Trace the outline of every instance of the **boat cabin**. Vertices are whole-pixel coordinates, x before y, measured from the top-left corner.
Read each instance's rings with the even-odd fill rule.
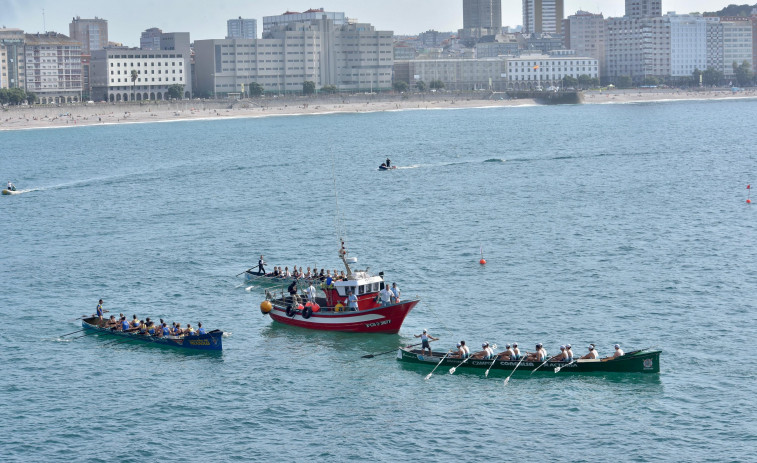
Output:
[[[384,282],[382,276],[373,276],[369,275],[365,272],[352,272],[352,279],[345,281],[334,281],[331,287],[323,289],[326,296],[328,306],[334,306],[338,303],[343,301],[350,293],[354,292],[358,299],[358,304],[361,309],[375,306],[375,299],[378,293],[383,288]],[[369,301],[370,305],[366,305]]]

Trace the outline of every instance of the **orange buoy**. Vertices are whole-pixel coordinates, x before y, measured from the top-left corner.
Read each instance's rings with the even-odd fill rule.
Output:
[[[261,313],[265,315],[269,313],[272,309],[272,305],[270,301],[266,300],[260,304],[260,307]]]
[[[486,264],[486,260],[482,258],[479,262],[481,265],[485,265]]]
[[[320,310],[320,306],[316,303],[313,303],[311,307],[311,308],[314,313],[319,311]]]
[[[751,200],[749,199],[747,199],[746,202],[747,204],[751,204]]]

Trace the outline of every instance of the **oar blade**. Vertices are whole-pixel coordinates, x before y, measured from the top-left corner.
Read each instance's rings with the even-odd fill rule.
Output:
[[[429,380],[431,378],[432,374],[433,373],[430,373],[424,377],[424,380]]]
[[[452,367],[449,371],[449,374],[454,374],[456,370],[456,367]]]
[[[511,377],[507,377],[504,381],[504,384],[502,385],[506,386],[508,385],[510,378]]]
[[[485,373],[485,377],[488,377],[489,371],[488,369]]]
[[[373,354],[370,354],[362,356],[362,358],[366,358],[366,359],[370,358],[374,358],[374,355]]]
[[[559,367],[555,367],[554,370],[554,372],[557,373],[561,370],[561,367],[557,366]]]

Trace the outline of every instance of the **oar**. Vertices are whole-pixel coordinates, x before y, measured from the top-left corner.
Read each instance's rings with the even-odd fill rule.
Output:
[[[497,360],[498,360],[499,356],[498,354],[495,354],[494,358],[488,369],[487,369],[485,373],[485,377],[489,377],[488,376],[489,371]],[[496,344],[495,344],[493,348],[496,348]]]
[[[432,375],[438,367],[445,359],[449,354],[451,351],[452,350],[448,350],[448,352],[444,355],[440,361],[435,367],[424,379],[425,380],[429,380]]]
[[[502,385],[507,385],[511,377],[514,373],[525,358],[527,356],[523,356],[518,363],[509,376],[504,380],[504,384]]]
[[[256,267],[252,267],[248,269],[234,276],[238,276],[250,271],[251,270]]]
[[[383,355],[395,352],[398,350],[396,348],[392,350],[376,354],[370,354],[362,356],[361,358],[373,358],[376,356]],[[405,347],[407,348],[414,347],[422,344],[423,343],[419,343],[411,345]],[[428,342],[432,342],[435,340],[431,340]]]
[[[563,368],[568,366],[576,362],[579,359],[575,359],[568,363],[568,364],[556,367],[554,371],[557,373]]]
[[[81,338],[91,334],[95,334],[93,333],[86,333],[83,335],[71,338],[69,339],[73,340]]]
[[[534,375],[532,374],[537,371],[540,368],[551,360],[551,358],[549,358],[546,360],[531,372],[530,375]]]
[[[77,320],[81,320],[85,318],[88,318],[88,316],[84,315],[81,317],[77,318],[68,320],[68,322],[76,321]],[[104,310],[103,313],[109,313],[109,311],[108,310]]]
[[[471,357],[471,355],[470,355],[467,357],[461,362],[456,366],[451,368],[449,372],[449,374],[454,374],[457,368],[459,367],[468,361]]]
[[[73,332],[67,333],[63,335],[59,336],[61,337],[66,336],[80,332],[86,330],[84,329],[79,329],[81,330],[77,330]]]

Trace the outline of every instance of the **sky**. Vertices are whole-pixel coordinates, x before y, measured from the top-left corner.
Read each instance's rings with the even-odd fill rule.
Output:
[[[262,17],[281,14],[285,11],[304,11],[310,8],[323,8],[327,11],[345,12],[348,17],[370,23],[380,30],[390,30],[399,35],[412,35],[432,29],[439,31],[455,31],[462,27],[462,0],[284,0],[280,3],[257,0],[0,0],[0,27],[17,28],[29,33],[54,31],[68,35],[68,26],[74,16],[85,18],[99,17],[108,20],[109,40],[129,46],[138,46],[141,31],[155,26],[166,32],[190,32],[191,40],[224,38],[226,34],[226,20],[239,17],[258,19],[258,36],[262,30]],[[566,17],[580,9],[594,13],[603,13],[605,17],[623,16],[625,0],[565,0]],[[719,10],[731,3],[746,3],[746,1],[724,0],[663,0],[663,12],[673,11],[683,13]],[[503,25],[516,26],[522,23],[521,0],[502,0]]]

